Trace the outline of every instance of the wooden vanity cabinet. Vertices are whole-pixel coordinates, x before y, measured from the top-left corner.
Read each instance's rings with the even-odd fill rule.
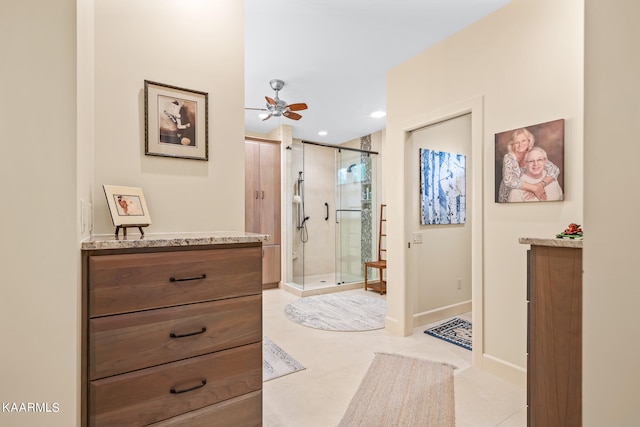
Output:
[[[83,349],[82,374],[83,426],[261,426],[262,420],[262,249],[259,243],[248,243],[133,249],[111,249],[83,251]]]
[[[572,247],[558,247],[533,244],[528,252],[528,281],[527,286],[528,314],[527,361],[527,426],[532,427],[578,427],[582,425],[582,401],[581,397],[582,379],[582,248]]]

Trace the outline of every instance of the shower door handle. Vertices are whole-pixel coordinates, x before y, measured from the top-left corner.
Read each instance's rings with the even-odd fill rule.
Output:
[[[329,205],[326,201],[325,203],[326,211],[325,221],[328,221],[329,217]]]

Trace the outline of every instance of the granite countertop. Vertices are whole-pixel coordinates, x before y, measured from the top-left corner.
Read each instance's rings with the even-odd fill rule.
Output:
[[[264,242],[270,239],[270,236],[265,234],[250,233],[234,231],[222,231],[219,232],[177,233],[134,235],[123,236],[107,235],[95,235],[81,242],[81,250],[121,249],[138,248],[163,247],[174,247],[198,245],[225,244]]]
[[[528,244],[542,246],[558,247],[579,248],[583,248],[583,239],[574,239],[552,238],[536,238],[522,237],[518,239],[520,244]]]

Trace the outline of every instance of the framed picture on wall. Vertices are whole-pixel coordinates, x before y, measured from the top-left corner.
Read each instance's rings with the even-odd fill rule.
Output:
[[[499,203],[560,201],[564,199],[564,118],[552,121],[509,130],[495,134],[495,201]]]
[[[136,226],[135,227],[147,226],[151,224],[151,220],[142,189],[138,187],[130,187],[111,185],[103,185],[104,190],[114,227]]]
[[[420,148],[420,177],[421,193],[420,200],[422,225],[437,224],[464,224],[466,220],[466,157],[461,154],[456,154]]]
[[[200,160],[208,160],[208,93],[181,88],[165,84],[144,80],[145,113],[145,154],[148,155]]]

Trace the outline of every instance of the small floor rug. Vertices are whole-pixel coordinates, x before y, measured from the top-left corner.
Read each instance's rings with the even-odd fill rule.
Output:
[[[336,331],[364,331],[384,328],[384,323],[386,312],[386,300],[381,298],[343,293],[334,293],[301,298],[285,306],[285,315],[292,321],[301,325],[317,329]]]
[[[455,405],[453,372],[454,366],[447,364],[393,354],[377,353],[347,409],[338,427],[351,427],[356,426],[369,427],[373,426],[384,427],[408,426],[455,427]]]
[[[267,382],[267,381],[305,369],[306,368],[302,365],[266,336],[263,339],[263,382]]]
[[[465,320],[458,318],[453,318],[443,323],[425,330],[424,333],[457,345],[472,351],[472,324]]]

